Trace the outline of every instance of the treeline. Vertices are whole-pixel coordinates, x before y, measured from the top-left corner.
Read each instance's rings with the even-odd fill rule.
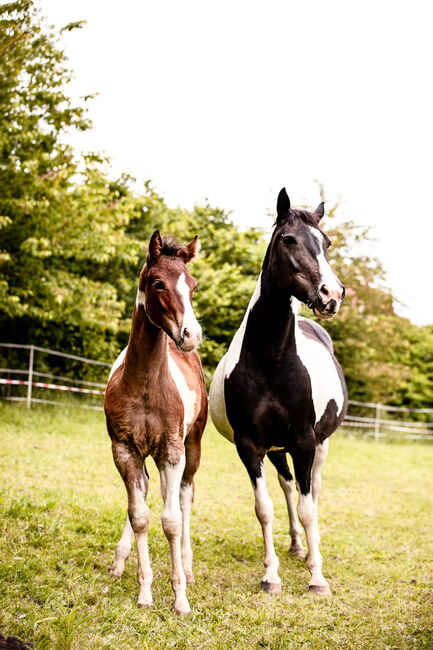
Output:
[[[42,24],[31,0],[20,0],[0,6],[0,341],[30,343],[106,361],[112,360],[127,343],[138,275],[145,258],[148,239],[155,228],[186,240],[198,233],[202,242],[202,254],[191,270],[199,282],[193,305],[207,335],[200,351],[208,380],[242,319],[259,272],[266,246],[264,231],[252,228],[241,231],[223,210],[209,205],[196,206],[193,210],[170,209],[148,181],[139,189],[127,175],[113,182],[109,175],[109,163],[96,154],[79,155],[64,143],[64,134],[72,129],[87,130],[90,126],[83,106],[75,106],[66,92],[70,74],[55,36]],[[325,323],[335,342],[336,353],[344,367],[351,398],[422,407],[432,406],[433,398],[433,326],[421,328],[394,314],[392,295],[386,288],[380,263],[368,254],[368,231],[350,222],[336,219],[337,205],[329,210],[325,228],[334,242],[330,254],[333,266],[348,289],[346,303],[336,319]],[[269,230],[272,222],[264,217],[264,229]],[[68,30],[81,25],[67,25]]]

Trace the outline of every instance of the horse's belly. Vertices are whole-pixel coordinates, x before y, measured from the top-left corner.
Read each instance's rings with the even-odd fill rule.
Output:
[[[209,407],[212,420],[219,433],[233,443],[234,441],[234,435],[233,430],[228,420],[226,409],[224,388],[225,386],[225,368],[227,359],[227,355],[226,353],[219,363],[214,373],[209,392]]]

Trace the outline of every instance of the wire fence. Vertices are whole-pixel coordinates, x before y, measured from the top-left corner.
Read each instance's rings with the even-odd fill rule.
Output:
[[[66,402],[57,399],[57,391],[70,394],[74,399],[74,405],[84,408],[103,411],[103,400],[108,372],[112,364],[31,345],[0,343],[0,348],[14,353],[12,358],[7,354],[2,356],[2,366],[8,359],[13,367],[0,367],[0,399],[12,401],[26,402],[27,408],[31,408],[32,404],[42,404],[62,406],[70,406],[72,401]],[[339,431],[346,435],[360,435],[378,440],[382,438],[433,441],[433,409],[419,409],[405,408],[374,403],[350,400],[348,413]],[[51,372],[56,366],[59,372]],[[82,368],[91,369],[87,373]],[[47,399],[47,390],[48,394],[52,399]]]

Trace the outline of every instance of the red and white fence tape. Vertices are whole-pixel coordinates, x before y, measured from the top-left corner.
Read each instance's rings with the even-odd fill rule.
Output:
[[[33,387],[53,389],[57,390],[90,394],[99,395],[104,395],[105,391],[75,387],[61,385],[51,384],[40,382],[30,382]],[[29,382],[24,380],[4,379],[0,377],[0,384],[19,385],[28,386]]]

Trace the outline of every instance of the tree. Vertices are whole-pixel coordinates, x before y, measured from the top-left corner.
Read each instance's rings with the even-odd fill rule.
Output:
[[[113,259],[134,258],[135,252],[123,230],[129,219],[129,197],[119,196],[103,173],[103,161],[97,156],[78,157],[62,140],[63,133],[71,129],[85,130],[90,127],[83,107],[73,105],[65,90],[71,76],[66,66],[64,54],[57,47],[54,35],[46,32],[32,1],[20,0],[0,6],[0,217],[1,239],[0,272],[0,335],[3,340],[37,343],[42,340],[46,346],[85,353],[97,358],[111,357],[118,345],[114,336],[124,305],[100,269]],[[80,24],[65,27],[71,30]]]

